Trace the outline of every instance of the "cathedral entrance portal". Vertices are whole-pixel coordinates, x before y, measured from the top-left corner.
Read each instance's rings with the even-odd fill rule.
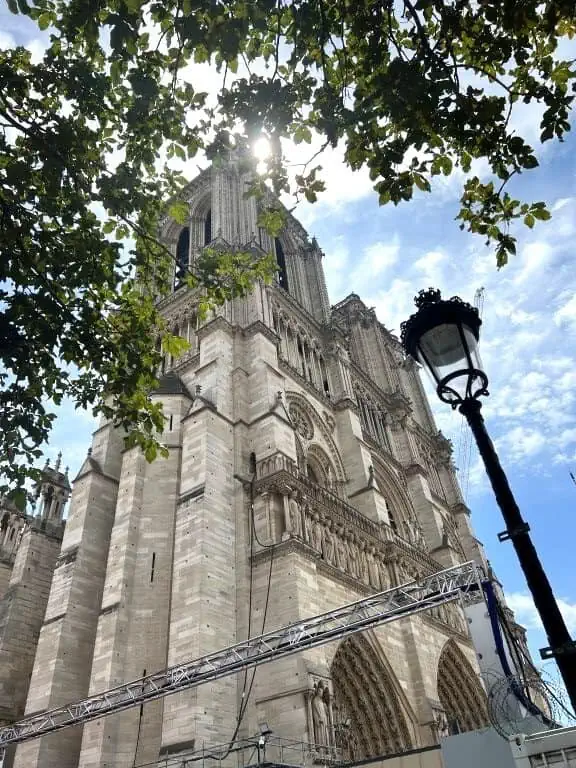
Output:
[[[343,749],[345,759],[358,760],[407,750],[414,746],[407,720],[397,693],[393,675],[375,648],[369,636],[363,635],[354,635],[342,642],[337,651],[332,664],[331,673],[334,692],[334,718],[337,744]]]

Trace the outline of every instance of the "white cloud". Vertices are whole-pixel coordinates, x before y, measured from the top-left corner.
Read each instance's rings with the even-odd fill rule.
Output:
[[[550,243],[544,240],[540,240],[527,243],[521,250],[519,255],[514,261],[515,281],[518,285],[524,283],[535,276],[538,272],[542,272],[550,263],[553,253],[553,249]]]
[[[527,629],[539,630],[543,630],[542,623],[535,606],[532,597],[528,594],[520,592],[506,593],[506,600],[509,606],[514,612],[517,621]],[[570,633],[576,632],[576,601],[561,598],[557,600],[560,609]]]
[[[16,42],[14,36],[9,33],[0,30],[0,49],[10,49],[16,47]]]
[[[547,444],[546,436],[537,428],[520,426],[507,430],[505,434],[497,440],[497,447],[505,452],[507,456],[516,462],[520,462],[532,457],[540,452]]]
[[[576,330],[576,294],[573,294],[570,299],[559,308],[554,314],[554,320],[558,326],[567,325],[574,325]]]
[[[377,242],[370,246],[365,251],[365,260],[373,276],[377,275],[394,265],[397,262],[400,248],[399,238],[396,234],[392,243]]]

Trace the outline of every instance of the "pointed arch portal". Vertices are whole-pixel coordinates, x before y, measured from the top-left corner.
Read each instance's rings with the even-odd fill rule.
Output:
[[[365,635],[353,635],[341,643],[332,662],[331,672],[334,694],[335,726],[346,722],[350,735],[348,747],[351,759],[356,760],[405,751],[413,747],[413,742],[405,713],[392,674]]]
[[[485,727],[488,723],[485,695],[478,678],[469,662],[453,640],[449,640],[445,645],[440,656],[438,670],[438,697],[446,716],[451,733],[456,733],[479,729]]]

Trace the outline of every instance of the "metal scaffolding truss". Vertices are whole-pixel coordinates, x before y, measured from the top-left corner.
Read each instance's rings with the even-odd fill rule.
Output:
[[[417,582],[410,582],[337,609],[239,643],[217,652],[183,663],[74,703],[27,717],[13,724],[0,729],[0,752],[5,745],[20,742],[121,711],[267,662],[342,638],[378,625],[411,615],[458,598],[468,597],[477,600],[482,591],[483,572],[476,564],[469,562],[428,576]]]

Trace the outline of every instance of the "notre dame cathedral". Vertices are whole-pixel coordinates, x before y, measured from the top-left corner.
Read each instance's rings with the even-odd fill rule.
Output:
[[[189,224],[164,221],[161,236],[174,255],[173,289],[160,308],[175,333],[187,339],[190,349],[179,359],[166,358],[154,398],[162,402],[166,418],[163,439],[170,455],[148,464],[138,449],[125,450],[121,432],[102,421],[72,488],[60,467],[45,468],[35,517],[3,504],[0,568],[1,724],[62,705],[374,593],[471,559],[486,565],[456,480],[449,444],[435,425],[415,364],[404,357],[399,342],[355,293],[330,306],[319,247],[291,215],[276,241],[258,228],[258,201],[243,194],[248,176],[234,153],[202,172],[186,189]],[[310,744],[321,755],[339,747],[352,762],[437,744],[443,729],[467,731],[487,724],[486,694],[465,615],[458,604],[451,604],[258,667],[255,676],[239,674],[19,745],[7,758],[15,768],[131,768],[259,732],[261,722],[283,739]],[[198,294],[181,284],[181,274],[207,247],[275,252],[279,275],[273,285],[257,284],[248,298],[232,300],[201,323],[197,313]],[[62,510],[70,495],[65,523]]]

